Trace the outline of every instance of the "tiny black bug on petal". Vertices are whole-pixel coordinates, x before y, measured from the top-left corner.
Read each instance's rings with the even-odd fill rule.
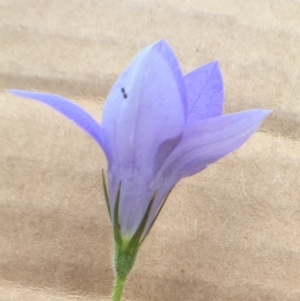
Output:
[[[122,88],[121,91],[123,95],[124,99],[127,99],[128,96],[125,91],[125,88]]]

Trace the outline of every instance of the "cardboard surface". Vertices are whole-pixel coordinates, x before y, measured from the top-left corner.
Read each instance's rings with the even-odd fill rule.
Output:
[[[185,72],[218,58],[224,76],[226,96],[226,113],[258,107],[275,110],[273,114],[263,125],[261,129],[243,148],[197,175],[180,182],[169,198],[154,227],[141,249],[138,259],[125,288],[124,300],[137,301],[166,300],[244,301],[257,300],[300,301],[300,98],[300,2],[295,0],[211,1],[150,0],[138,1],[66,1],[0,0],[0,248],[0,300],[109,300],[112,288],[113,272],[111,267],[113,243],[111,229],[101,187],[101,169],[106,166],[103,153],[91,139],[71,123],[45,106],[7,95],[4,91],[7,87],[51,92],[71,98],[99,119],[106,94],[117,77],[139,50],[161,38],[165,38],[174,49]]]

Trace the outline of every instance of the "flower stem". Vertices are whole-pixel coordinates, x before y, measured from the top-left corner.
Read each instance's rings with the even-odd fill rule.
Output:
[[[115,252],[114,264],[115,266],[116,276],[112,298],[112,301],[120,301],[121,299],[124,286],[126,279],[134,264],[136,257],[138,249],[138,247],[134,248],[127,248],[126,245],[120,246],[116,243]]]
[[[124,286],[126,278],[126,277],[117,276],[115,281],[114,288],[113,292],[112,301],[120,301],[121,299]]]

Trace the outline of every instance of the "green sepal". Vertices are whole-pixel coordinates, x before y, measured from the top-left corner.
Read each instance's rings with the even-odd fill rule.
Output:
[[[117,193],[114,210],[113,224],[114,236],[116,243],[119,247],[122,247],[123,243],[120,226],[119,219],[119,206],[120,198],[121,186],[121,182],[120,182]]]
[[[172,190],[173,189],[171,189],[161,204],[157,211],[155,216],[151,222],[148,230],[143,237],[140,242],[140,244],[142,243],[150,231],[158,216],[163,207],[163,206],[166,202],[166,201],[170,194]]]
[[[155,191],[148,205],[147,209],[141,222],[135,233],[131,239],[128,244],[128,248],[131,249],[135,249],[139,247],[141,243],[141,238],[145,228],[146,224],[148,220],[151,209],[156,196],[156,193],[158,192]]]
[[[109,213],[110,221],[112,217],[111,216],[110,202],[109,199],[107,187],[105,179],[104,171],[102,168],[102,183],[104,191],[105,198],[107,207]]]

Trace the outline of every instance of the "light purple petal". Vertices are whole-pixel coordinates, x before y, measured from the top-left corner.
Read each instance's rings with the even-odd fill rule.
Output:
[[[271,112],[266,110],[260,110],[251,110],[229,115],[217,117],[201,121],[188,127],[186,130],[180,143],[166,161],[162,169],[163,173],[173,178],[175,182],[184,177],[190,176],[201,171],[209,165],[213,163],[237,149],[245,143],[258,129],[261,123]]]
[[[188,117],[187,121],[189,125],[200,120],[218,116],[222,115],[223,107],[223,101],[224,97],[222,76],[219,67],[218,62],[215,61],[196,69],[184,76],[184,78],[186,89],[188,105]]]
[[[148,47],[141,51],[129,66],[128,66],[112,88],[107,98],[104,109],[102,124],[110,137],[114,137],[111,147],[113,151],[113,159],[120,167],[129,169],[140,168],[152,161],[157,149],[160,144],[169,139],[174,139],[183,132],[185,121],[184,107],[182,99],[185,94],[183,80],[177,61],[172,51],[164,41],[161,41]]]
[[[180,142],[165,162],[151,183],[154,191],[157,191],[156,199],[153,203],[143,236],[145,237],[152,225],[153,221],[157,215],[165,200],[172,188],[176,185],[178,181],[184,177],[190,176],[201,171],[211,164],[234,151],[244,144],[258,129],[261,123],[271,112],[266,110],[252,110],[244,112],[202,120],[187,127],[187,128]]]
[[[16,90],[8,90],[9,93],[13,95],[35,100],[45,104],[51,107],[72,121],[89,134],[104,150],[106,153],[106,148],[104,144],[103,130],[102,129],[98,122],[94,119],[86,112],[76,104],[62,97],[54,95]]]
[[[121,214],[120,221],[122,229],[132,233],[137,227],[140,222],[149,202],[148,195],[153,191],[149,185],[157,169],[177,145],[184,130],[186,116],[184,103],[185,97],[185,90],[182,75],[176,58],[168,45],[163,40],[142,50],[126,69],[110,91],[104,109],[102,126],[112,139],[110,140],[112,153],[112,158],[109,163],[109,175],[114,181],[110,189],[110,193],[113,209],[118,182],[122,180],[122,188],[120,202],[120,210]]]

